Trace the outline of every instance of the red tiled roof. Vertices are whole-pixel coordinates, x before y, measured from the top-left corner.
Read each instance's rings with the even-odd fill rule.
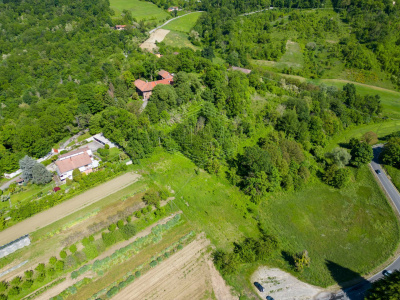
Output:
[[[115,25],[115,28],[118,28],[116,29],[120,28],[124,28],[127,26],[125,25]]]
[[[89,155],[85,152],[84,153],[65,159],[56,161],[56,164],[61,174],[87,165],[92,163],[92,161]]]
[[[172,83],[173,82],[173,78],[169,78],[156,81],[150,82],[146,82],[142,80],[139,79],[135,80],[134,84],[141,92],[145,92],[152,91],[156,85],[157,86],[159,84],[163,84],[168,85]]]
[[[79,148],[81,149],[74,150],[65,154],[63,154],[59,156],[59,159],[70,156],[76,154],[80,153],[81,152],[85,152],[91,149],[87,148],[89,147],[85,147],[83,148]]]
[[[160,70],[158,74],[159,75],[164,79],[173,78],[173,76],[168,72],[164,70]]]

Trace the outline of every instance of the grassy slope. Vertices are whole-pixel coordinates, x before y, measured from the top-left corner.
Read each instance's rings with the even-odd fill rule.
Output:
[[[296,274],[302,279],[311,283],[326,286],[335,283],[325,265],[325,258],[357,272],[366,273],[388,258],[396,247],[399,237],[399,232],[394,214],[376,184],[369,170],[365,167],[355,173],[356,179],[351,186],[341,191],[333,189],[321,183],[311,185],[300,192],[276,194],[260,206],[259,213],[262,223],[281,239],[284,250],[291,252],[307,249],[310,253],[312,261],[310,269],[301,274]],[[231,250],[233,241],[241,240],[245,236],[258,236],[257,223],[249,213],[245,218],[244,211],[239,204],[245,202],[246,196],[223,180],[201,171],[199,175],[195,174],[196,166],[180,154],[173,155],[162,152],[143,162],[143,171],[150,172],[149,179],[168,186],[176,191],[175,203],[184,213],[185,217],[194,228],[205,231],[213,243],[220,248]],[[240,290],[249,286],[248,278],[254,266],[250,266],[228,281]],[[279,255],[270,264],[291,271],[288,263]],[[345,272],[340,281],[349,280]]]
[[[135,0],[110,0],[110,4],[111,8],[115,11],[115,16],[120,16],[123,10],[126,9],[131,11],[133,17],[137,19],[138,21],[143,19],[147,19],[147,20],[155,18],[158,21],[164,20],[170,15],[166,12],[152,3],[150,2]]]
[[[163,41],[166,45],[174,47],[178,47],[182,48],[187,47],[191,48],[196,51],[200,49],[200,47],[195,46],[189,41],[188,36],[186,33],[174,31],[170,31],[164,39]]]
[[[201,14],[201,12],[193,12],[195,13],[191,13],[179,18],[172,21],[163,27],[163,29],[164,29],[189,33],[192,28],[193,28]]]

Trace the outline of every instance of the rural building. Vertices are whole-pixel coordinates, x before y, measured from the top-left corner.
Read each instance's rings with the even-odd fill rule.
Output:
[[[174,7],[170,7],[166,10],[169,12],[175,11],[179,11],[180,10],[179,7],[175,6]]]
[[[16,180],[16,182],[18,185],[22,185],[24,183],[24,179],[22,178],[20,178]]]
[[[250,74],[252,71],[249,69],[242,68],[233,66],[228,70],[237,71],[239,71],[246,74]]]
[[[78,169],[82,172],[87,173],[85,174],[91,173],[93,168],[98,166],[98,162],[93,159],[93,155],[91,150],[87,147],[79,149],[70,152],[59,156],[59,159],[55,163],[57,167],[57,173],[62,181],[68,178],[72,180],[72,174],[73,170]]]
[[[134,84],[139,94],[139,95],[143,96],[143,100],[145,101],[149,99],[155,86],[159,84],[169,85],[173,84],[173,75],[168,72],[164,70],[160,70],[158,74],[160,79],[156,81],[150,82],[144,81],[140,79],[135,80]]]
[[[127,25],[115,25],[115,29],[118,30],[125,30],[126,26]]]
[[[111,148],[117,147],[117,146],[105,137],[104,137],[103,133],[99,133],[85,140],[88,142],[96,141],[97,142],[105,146],[106,145],[107,145]]]

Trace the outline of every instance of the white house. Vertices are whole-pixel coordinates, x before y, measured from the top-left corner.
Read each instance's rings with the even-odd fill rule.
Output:
[[[93,154],[91,150],[87,147],[79,149],[70,152],[59,156],[58,160],[55,163],[57,167],[57,172],[61,180],[64,180],[68,178],[72,180],[72,174],[73,170],[78,169],[82,172],[85,172],[86,174],[91,173],[93,168],[98,166],[98,162],[93,159]]]

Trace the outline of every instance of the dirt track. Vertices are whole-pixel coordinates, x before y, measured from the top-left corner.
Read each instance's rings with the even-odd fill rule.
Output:
[[[161,299],[165,300],[192,299],[203,299],[210,298],[213,293],[217,299],[229,300],[238,298],[232,295],[229,288],[214,267],[206,251],[209,241],[204,238],[198,238],[159,265],[142,276],[115,296],[112,300],[123,299],[127,300],[130,299]]]
[[[107,196],[116,192],[128,186],[137,180],[141,175],[127,173],[102,184],[68,200],[54,207],[33,216],[1,232],[0,233],[0,245],[3,245],[12,241],[20,237],[50,224],[75,212],[102,199]]]
[[[152,32],[149,38],[143,43],[140,46],[141,49],[151,51],[156,48],[156,42],[162,42],[166,36],[170,31],[168,30],[160,29],[155,30],[157,31]]]

